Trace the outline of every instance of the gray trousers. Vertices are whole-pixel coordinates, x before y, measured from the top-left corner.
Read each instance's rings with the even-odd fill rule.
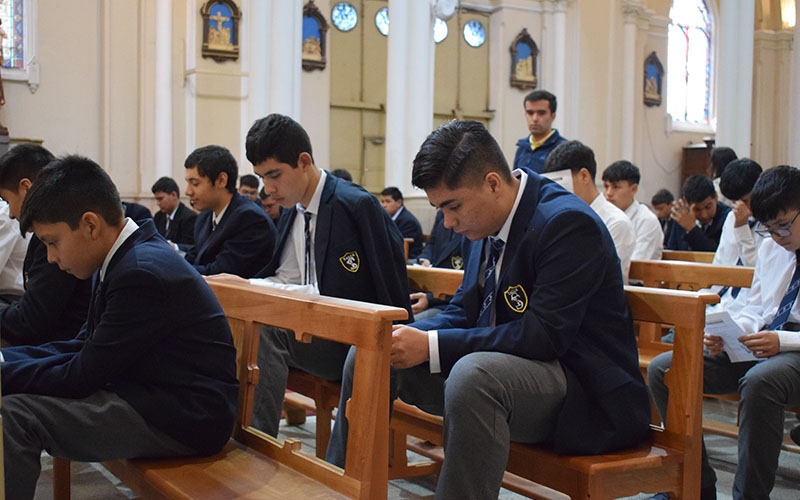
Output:
[[[427,364],[395,372],[396,390],[404,401],[431,413],[444,415],[444,440],[445,458],[436,489],[436,499],[496,499],[500,490],[511,440],[530,443],[550,441],[566,391],[566,377],[559,363],[533,361],[502,353],[476,352],[463,357],[454,366],[447,378],[430,372]],[[337,418],[327,456],[328,461],[341,466],[345,460],[347,431],[345,418]],[[346,402],[352,391],[352,351],[345,366],[339,415],[344,415]]]
[[[738,444],[738,462],[733,488],[733,499],[768,499],[773,488],[784,431],[784,413],[786,407],[800,405],[800,352],[784,352],[758,363],[753,362],[731,363],[726,355],[706,356],[704,360],[704,392],[710,394],[722,394],[736,392],[740,393]],[[648,368],[648,384],[659,412],[664,418],[669,394],[663,376],[672,363],[672,351],[655,357]],[[715,484],[715,474],[710,465],[703,445],[703,457],[701,487],[709,487]]]
[[[71,399],[29,394],[3,395],[2,400],[3,440],[6,498],[17,500],[33,499],[41,468],[40,459],[43,449],[53,456],[86,462],[141,457],[176,456],[193,455],[194,451],[147,424],[141,416],[126,402],[111,391],[99,391],[86,398]]]
[[[277,436],[289,369],[291,367],[298,368],[327,380],[336,381],[341,379],[344,362],[350,346],[319,338],[313,338],[311,343],[303,343],[296,340],[293,332],[269,326],[265,326],[261,328],[258,357],[258,364],[260,372],[259,382],[255,389],[252,422],[253,427],[273,436]]]

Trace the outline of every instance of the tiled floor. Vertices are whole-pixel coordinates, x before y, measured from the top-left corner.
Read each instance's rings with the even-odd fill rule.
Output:
[[[137,498],[133,493],[118,484],[117,480],[98,465],[73,463],[72,482],[72,498],[76,500],[120,500]],[[731,439],[718,436],[706,435],[707,448],[718,477],[718,500],[730,500],[732,483],[736,460],[736,442]],[[777,483],[771,495],[771,500],[800,500],[800,453],[781,452]],[[389,485],[389,500],[432,499],[435,486],[435,477],[428,477],[411,480],[392,480]],[[712,418],[732,421],[735,414],[735,407],[730,402],[720,401],[707,401],[704,410],[707,418]],[[36,495],[37,500],[52,500],[52,473],[49,457],[43,457],[43,472]],[[310,418],[304,426],[283,428],[284,435],[301,438],[307,446],[313,447],[314,419]],[[499,498],[503,500],[520,499],[525,498],[503,489]],[[793,415],[787,414],[787,430],[798,422]],[[649,496],[644,494],[631,498],[639,500]]]

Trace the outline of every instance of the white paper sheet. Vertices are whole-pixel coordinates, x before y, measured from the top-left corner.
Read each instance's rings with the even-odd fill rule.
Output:
[[[759,359],[737,339],[746,334],[732,319],[727,311],[723,311],[708,313],[706,316],[706,321],[705,332],[722,338],[724,342],[724,349],[728,356],[731,362],[755,361]]]

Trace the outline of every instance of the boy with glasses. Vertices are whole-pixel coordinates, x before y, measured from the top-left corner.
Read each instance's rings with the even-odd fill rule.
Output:
[[[724,341],[718,336],[706,334],[703,342],[709,353],[704,357],[704,393],[723,394],[738,391],[740,395],[740,415],[738,441],[738,463],[733,489],[733,499],[768,498],[773,487],[783,435],[784,413],[786,407],[800,405],[800,326],[800,311],[797,301],[800,278],[798,263],[800,252],[800,170],[787,166],[778,166],[763,173],[752,190],[750,204],[753,215],[758,222],[757,233],[772,236],[763,242],[759,250],[751,292],[743,309],[734,313],[731,318],[747,333],[738,339],[758,360],[733,363],[723,351]],[[671,363],[672,355],[670,351],[656,357],[648,367],[648,384],[661,415],[664,419],[668,394],[663,377]],[[700,498],[704,500],[716,498],[714,470],[710,467],[704,447]]]

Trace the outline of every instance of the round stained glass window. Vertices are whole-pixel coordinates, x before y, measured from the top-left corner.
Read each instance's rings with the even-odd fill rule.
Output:
[[[358,14],[354,6],[347,2],[340,2],[334,6],[331,15],[332,23],[340,30],[346,32],[352,30],[357,25],[358,19]]]
[[[440,18],[436,17],[434,21],[433,34],[435,43],[440,43],[446,38],[448,34],[448,30],[447,23]]]
[[[387,7],[385,7],[380,9],[377,13],[375,17],[375,23],[378,30],[383,36],[388,36],[389,32],[389,23],[390,25],[389,16],[389,12]]]
[[[485,43],[486,37],[485,29],[482,23],[477,20],[471,20],[463,27],[463,35],[466,42],[473,47],[479,47]]]

